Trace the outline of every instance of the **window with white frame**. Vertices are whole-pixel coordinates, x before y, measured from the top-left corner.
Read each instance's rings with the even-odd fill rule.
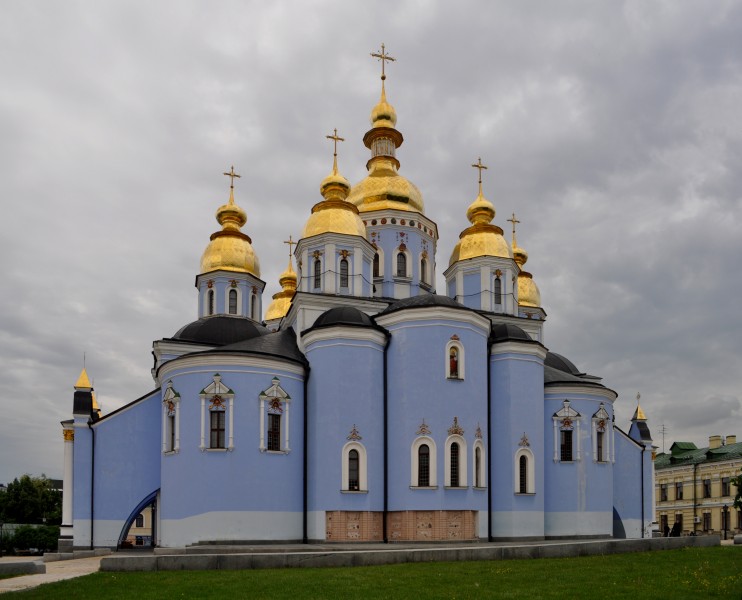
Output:
[[[221,375],[217,373],[213,376],[212,382],[200,392],[201,406],[201,437],[200,450],[232,450],[234,446],[233,434],[234,392],[226,385],[222,381]]]
[[[554,461],[566,463],[580,460],[581,449],[580,440],[580,423],[581,415],[572,407],[569,400],[564,400],[562,409],[553,415],[554,444]]]
[[[427,256],[423,254],[420,259],[420,284],[428,284],[428,262],[426,257]]]
[[[373,265],[373,277],[376,278],[380,277],[380,257],[378,251],[374,254]]]
[[[514,459],[514,492],[517,494],[535,494],[535,457],[529,447],[520,447],[516,453]]]
[[[367,455],[365,447],[359,441],[353,440],[345,444],[342,449],[341,458],[342,462],[341,467],[342,478],[341,479],[341,490],[348,492],[368,492],[367,469]]]
[[[238,303],[239,297],[238,290],[234,287],[229,289],[228,294],[228,314],[233,315],[238,315]]]
[[[207,315],[213,315],[215,311],[215,292],[212,288],[207,291]]]
[[[494,301],[496,305],[502,305],[502,281],[499,275],[494,279]]]
[[[593,460],[596,462],[609,462],[612,443],[611,435],[612,431],[610,416],[606,410],[604,403],[601,402],[598,411],[592,416],[592,446]]]
[[[404,251],[398,251],[396,259],[396,277],[407,277],[407,257]]]
[[[458,336],[454,334],[446,345],[445,358],[445,372],[448,379],[464,380],[464,348]]]
[[[259,448],[261,452],[290,453],[289,421],[291,396],[281,387],[279,377],[274,377],[271,381],[271,386],[259,394],[260,407],[259,411],[260,429]]]
[[[445,487],[467,487],[467,462],[466,443],[461,434],[454,434],[447,437],[445,447]]]
[[[256,321],[259,321],[259,297],[257,291],[253,288],[251,296],[251,318]]]
[[[340,288],[349,288],[349,261],[345,258],[340,259]]]
[[[481,439],[477,439],[474,444],[473,449],[473,463],[474,485],[475,488],[482,488],[486,487],[486,457],[484,444]]]
[[[169,381],[163,397],[163,416],[162,449],[163,453],[174,453],[179,451],[180,399],[180,395],[173,387],[172,381]]]
[[[415,438],[411,448],[411,479],[410,486],[414,488],[433,488],[437,487],[437,471],[436,446],[433,439],[426,435]]]
[[[313,289],[321,289],[321,262],[319,258],[315,258],[313,265]]]

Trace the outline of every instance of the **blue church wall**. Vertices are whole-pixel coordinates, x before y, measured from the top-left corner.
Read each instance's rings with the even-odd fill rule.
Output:
[[[209,539],[261,539],[268,534],[260,528],[260,522],[267,523],[272,512],[283,526],[276,529],[276,539],[300,539],[303,483],[303,376],[292,369],[239,365],[239,359],[226,364],[215,361],[207,367],[200,365],[170,366],[162,381],[172,381],[173,389],[179,393],[180,429],[178,452],[163,452],[159,446],[162,468],[162,486],[160,509],[162,545],[178,545]],[[271,387],[274,376],[290,397],[282,413],[281,452],[260,451],[260,423],[262,417],[266,433],[266,412],[261,413],[260,393]],[[212,383],[217,372],[221,377],[222,383],[234,392],[231,410],[227,396],[225,446],[232,440],[232,449],[209,449],[209,399],[202,408],[201,391]],[[194,492],[194,481],[199,489],[215,490],[206,504],[202,495]],[[289,450],[284,447],[285,418],[288,418]],[[243,528],[241,535],[229,521],[238,518]],[[202,427],[206,448],[201,449]],[[229,410],[233,411],[230,428]],[[294,513],[294,519],[285,516]],[[160,405],[160,416],[164,410]]]
[[[614,449],[612,445],[617,436],[611,434],[611,425],[606,429],[607,443],[605,460],[601,463],[595,460],[593,449],[593,416],[600,408],[601,401],[609,415],[608,424],[612,422],[612,403],[604,396],[580,393],[571,390],[567,393],[553,392],[546,395],[544,418],[545,460],[545,487],[547,492],[545,524],[545,536],[562,537],[580,535],[612,535],[613,473],[614,465],[611,459]],[[580,417],[574,419],[573,434],[573,459],[570,463],[561,461],[560,448],[560,432],[559,421],[554,432],[554,414],[563,409],[563,400],[570,400],[570,407],[579,413]],[[556,438],[556,461],[554,446]]]
[[[615,433],[616,447],[616,462],[613,473],[614,499],[615,516],[621,520],[620,526],[614,525],[614,530],[619,535],[624,532],[626,537],[642,537],[642,530],[644,529],[644,536],[650,535],[647,530],[654,517],[652,510],[652,499],[653,489],[652,470],[653,466],[651,457],[652,451],[650,446],[642,453],[642,446],[633,440],[621,430],[616,429]],[[644,469],[644,527],[642,525],[642,495],[641,480],[642,462]]]
[[[160,445],[160,389],[97,422],[93,427],[95,434],[94,526],[95,546],[115,546],[128,517],[142,500],[160,487],[160,464],[156,459]]]
[[[463,298],[458,298],[458,301],[468,307],[474,309],[481,309],[481,277],[478,271],[474,273],[465,273],[463,277]]]
[[[488,328],[442,316],[438,321],[411,320],[386,327],[393,335],[388,350],[389,464],[389,510],[486,510],[486,493],[472,489],[474,480],[472,452],[477,426],[484,432],[486,444],[487,398],[487,369],[486,364]],[[411,489],[412,446],[423,427],[423,421],[436,447],[436,489]],[[459,489],[446,489],[445,452],[449,428],[454,427],[454,417],[463,431],[462,436],[466,445],[466,486]],[[446,377],[447,346],[454,334],[463,349],[463,379],[450,379]]]
[[[544,485],[544,434],[541,416],[543,409],[543,348],[526,347],[520,353],[515,347],[509,352],[500,352],[499,343],[492,346],[490,383],[492,401],[491,424],[492,446],[491,485],[493,490],[492,499],[492,535],[497,538],[522,537],[543,537],[543,522],[544,500],[547,491]],[[533,461],[532,480],[529,484],[527,493],[516,493],[517,466],[520,454],[524,454],[528,461]],[[510,348],[517,345],[509,343]]]
[[[333,335],[332,340],[310,342],[305,351],[311,367],[308,385],[308,394],[311,400],[308,406],[308,454],[310,469],[308,476],[308,511],[352,510],[357,511],[381,511],[383,507],[383,345],[380,340],[347,339],[341,332]],[[366,450],[367,484],[366,490],[350,491],[342,486],[343,447],[350,442],[357,442]],[[376,338],[381,337],[373,330],[369,330]],[[322,332],[338,331],[334,328]]]

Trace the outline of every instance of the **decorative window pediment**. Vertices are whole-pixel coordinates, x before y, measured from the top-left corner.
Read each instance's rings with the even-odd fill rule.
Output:
[[[615,454],[613,444],[613,430],[610,415],[605,408],[605,404],[601,402],[598,411],[592,416],[592,444],[593,460],[600,463],[611,462],[615,461]]]
[[[180,395],[173,387],[172,381],[168,381],[167,387],[163,395],[163,410],[162,449],[163,453],[178,453],[180,445],[180,412],[179,407],[181,398]]]
[[[259,394],[260,410],[260,431],[259,448],[261,452],[279,452],[286,453],[290,452],[289,423],[289,417],[291,396],[281,387],[279,377],[274,377],[271,381],[271,386]]]
[[[233,425],[234,415],[233,407],[234,401],[234,391],[222,382],[221,374],[217,373],[213,377],[212,382],[203,389],[200,394],[201,402],[201,442],[200,447],[201,451],[210,450],[234,450],[234,429]],[[207,428],[209,436],[209,445],[206,444]]]
[[[579,461],[581,457],[581,437],[580,433],[581,421],[581,415],[571,405],[570,400],[564,399],[562,408],[553,415],[554,441],[554,461],[564,462],[569,463],[575,460]]]
[[[563,422],[563,427],[571,427],[574,420],[581,417],[580,413],[570,406],[572,405],[569,400],[564,400],[562,409],[556,412],[553,416],[558,419],[561,419]],[[565,419],[568,423],[564,423]]]

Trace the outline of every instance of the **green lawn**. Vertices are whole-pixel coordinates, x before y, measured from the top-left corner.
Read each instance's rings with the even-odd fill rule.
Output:
[[[423,563],[373,567],[236,571],[189,571],[142,573],[99,573],[18,593],[25,598],[64,599],[134,598],[140,600],[151,598],[264,598],[316,599],[383,598],[423,600],[429,598],[624,598],[635,600],[647,598],[677,599],[688,598],[742,598],[742,547],[725,546],[565,559],[539,559],[481,562]]]

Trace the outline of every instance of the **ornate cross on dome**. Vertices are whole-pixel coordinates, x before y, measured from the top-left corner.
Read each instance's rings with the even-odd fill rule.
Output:
[[[381,77],[382,81],[386,79],[385,72],[385,62],[388,61],[393,62],[397,60],[385,52],[385,46],[382,42],[381,47],[381,53],[371,53],[372,57],[376,58],[382,62],[382,73]]]
[[[234,178],[241,178],[241,175],[235,173],[233,165],[232,164],[230,171],[231,172],[224,172],[223,175],[228,176],[229,176],[231,180],[230,187],[232,189],[234,189]]]
[[[297,242],[292,241],[292,236],[290,236],[288,241],[286,241],[282,242],[289,245],[289,259],[291,259],[292,255],[292,249],[293,245],[297,245]]]
[[[480,158],[479,156],[477,164],[472,164],[471,166],[478,169],[479,171],[479,175],[478,179],[479,185],[479,192],[481,195],[482,191],[482,170],[486,170],[488,167],[482,164],[481,157]]]
[[[513,211],[512,216],[512,218],[507,220],[507,221],[512,223],[512,232],[513,246],[516,246],[516,224],[520,223],[520,222],[516,217],[515,213]]]
[[[337,142],[341,142],[345,141],[345,139],[337,136],[337,130],[335,127],[333,135],[327,135],[326,138],[334,141],[334,156],[337,156]]]

